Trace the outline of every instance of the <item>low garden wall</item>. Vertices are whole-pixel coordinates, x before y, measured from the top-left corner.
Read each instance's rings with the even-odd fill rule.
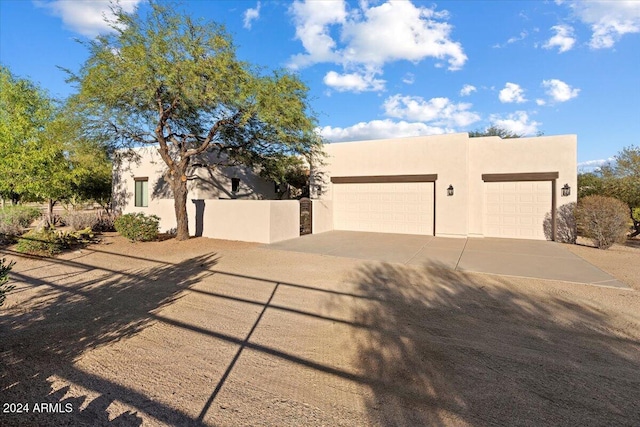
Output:
[[[189,222],[190,235],[221,239],[265,243],[272,243],[299,237],[300,233],[300,203],[296,200],[250,200],[201,199],[187,201],[187,210]],[[150,215],[154,214],[160,217],[160,231],[165,232],[176,228],[173,199],[156,199],[150,201],[148,208],[130,207],[123,213],[140,212]],[[313,200],[313,232],[317,233],[332,229],[330,202]]]
[[[324,200],[312,199],[312,233],[315,234],[333,230],[333,208],[331,200]]]
[[[283,240],[291,239],[299,236],[300,225],[299,216],[299,202],[294,200],[229,200],[213,199],[211,200],[193,200],[188,203],[188,209],[190,232],[193,235],[221,239],[266,243],[272,243]]]

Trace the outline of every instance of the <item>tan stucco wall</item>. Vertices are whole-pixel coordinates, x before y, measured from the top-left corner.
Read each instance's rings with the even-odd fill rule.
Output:
[[[312,200],[312,233],[315,234],[333,230],[333,204],[331,200]]]
[[[556,183],[557,207],[577,200],[577,135],[561,135],[555,136],[510,139],[502,139],[495,137],[469,138],[469,225],[468,232],[470,236],[483,235],[483,220],[484,184],[481,174],[494,173],[559,172],[559,177]],[[562,197],[560,189],[567,182],[572,189],[570,197]]]
[[[484,184],[481,174],[548,172],[559,172],[559,177],[556,183],[557,206],[576,201],[577,187],[577,136],[569,135],[501,140],[497,137],[469,138],[467,133],[328,144],[324,148],[326,155],[321,171],[324,180],[322,192],[318,200],[314,200],[313,233],[333,230],[333,185],[330,181],[331,177],[390,175],[420,175],[437,174],[435,185],[435,235],[451,237],[483,236]],[[268,243],[295,237],[299,234],[299,205],[297,201],[262,201],[249,199],[274,198],[275,194],[273,183],[263,180],[246,169],[232,168],[201,176],[197,186],[191,181],[189,199],[205,199],[204,237],[210,237]],[[164,164],[154,150],[145,149],[141,163],[125,163],[118,169],[114,187],[118,208],[125,212],[143,212],[160,216],[163,231],[176,226],[171,194],[151,196],[147,208],[133,208],[134,177],[149,177],[150,195],[165,170]],[[241,186],[237,196],[246,200],[211,200],[231,197],[231,177],[241,178]],[[195,232],[195,204],[187,203],[191,233]],[[566,182],[573,189],[570,197],[562,197],[560,189]],[[451,184],[454,188],[454,196],[447,196],[446,188]]]
[[[356,176],[438,174],[435,184],[436,206],[436,235],[450,237],[483,236],[484,185],[481,174],[495,173],[559,172],[559,178],[556,183],[558,205],[576,201],[577,183],[577,137],[573,135],[512,139],[503,140],[497,137],[469,138],[467,133],[327,144],[324,149],[327,154],[322,170],[324,174],[324,188],[320,200],[333,200],[331,177]],[[566,182],[572,187],[571,197],[561,197],[560,189]],[[446,190],[449,185],[454,186],[454,196],[446,196]]]
[[[299,236],[299,206],[297,201],[234,200],[205,200],[203,223],[203,237],[264,243],[272,243],[277,241],[290,239]],[[195,208],[189,214],[191,234],[195,231]]]
[[[270,205],[270,214],[269,231],[270,229],[269,243],[295,238],[300,236],[300,204],[298,200],[278,200],[274,201],[262,201]]]
[[[213,170],[201,168],[194,168],[192,176],[198,178],[188,181],[189,199],[244,199],[249,200],[274,199],[276,194],[273,182],[262,179],[248,168],[244,167],[224,167]],[[125,213],[133,211],[134,207],[134,177],[149,177],[149,208],[143,208],[150,214],[158,214],[153,201],[159,199],[172,199],[171,191],[167,183],[162,179],[167,167],[155,148],[145,147],[136,149],[140,157],[138,162],[125,160],[115,166],[114,175],[114,188],[115,208]],[[240,178],[239,192],[232,192],[232,178]]]
[[[465,133],[423,137],[417,137],[330,144],[325,146],[326,158],[327,191],[322,194],[321,199],[332,199],[332,184],[328,181],[331,176],[403,175],[426,174],[439,174],[435,183],[436,211],[436,234],[446,236],[466,236],[467,222],[466,206],[468,197],[467,186],[467,171],[466,167],[468,135]],[[455,197],[447,197],[446,189],[451,183],[455,188]]]

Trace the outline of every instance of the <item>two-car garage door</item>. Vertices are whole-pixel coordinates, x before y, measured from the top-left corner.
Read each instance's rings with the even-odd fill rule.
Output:
[[[545,215],[551,211],[552,203],[552,181],[521,181],[519,182],[485,182],[484,207],[484,236],[489,237],[498,237],[545,240],[545,235],[543,226]]]
[[[333,182],[334,229],[358,231],[429,235],[434,235],[434,182],[361,182],[339,183]],[[551,211],[553,194],[552,189],[555,180],[547,180],[549,174],[534,174],[545,180],[506,181],[502,176],[486,176],[484,184],[484,204],[483,212],[484,236],[491,237],[530,239],[545,239],[544,226],[545,215]],[[491,183],[490,178],[501,181]]]
[[[383,183],[342,183],[333,185],[334,217],[334,229],[341,230],[429,235],[433,235],[434,217],[434,182],[385,182]]]

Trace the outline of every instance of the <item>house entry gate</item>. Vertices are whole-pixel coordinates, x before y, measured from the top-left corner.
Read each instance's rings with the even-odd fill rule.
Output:
[[[312,203],[311,199],[307,198],[301,198],[300,201],[300,235],[312,234]]]

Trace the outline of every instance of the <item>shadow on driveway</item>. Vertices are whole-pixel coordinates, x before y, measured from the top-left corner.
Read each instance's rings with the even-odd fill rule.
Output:
[[[156,419],[175,425],[188,425],[194,421],[184,414],[143,394],[77,368],[73,363],[86,351],[131,337],[142,331],[154,321],[153,313],[179,298],[178,294],[208,275],[207,270],[219,262],[213,254],[198,257],[176,264],[141,258],[137,259],[154,263],[155,267],[132,269],[113,269],[95,266],[78,259],[42,258],[42,266],[27,271],[13,270],[10,277],[30,287],[42,287],[43,291],[30,303],[28,310],[13,310],[0,316],[0,394],[2,402],[30,403],[29,413],[17,414],[0,413],[0,426],[116,425],[137,426],[143,423],[138,413],[127,411],[111,421],[106,410],[116,399],[153,414]],[[54,375],[98,393],[81,412],[79,408],[87,402],[88,396],[64,398],[69,386],[53,390],[49,378]],[[34,412],[33,403],[57,404],[59,413]],[[52,274],[61,266],[67,267],[62,274]],[[128,257],[126,263],[130,266],[137,261]],[[20,257],[21,253],[2,252]]]
[[[370,380],[373,395],[366,403],[371,423],[378,425],[410,426],[425,425],[572,425],[640,425],[640,344],[636,338],[613,332],[609,317],[602,312],[558,298],[542,301],[508,290],[503,286],[486,286],[476,282],[471,275],[431,263],[418,270],[398,265],[378,264],[362,267],[354,278],[358,291],[370,299],[354,312],[354,321],[370,326],[367,334],[353,333],[353,339],[358,348],[358,367]]]
[[[425,263],[436,263],[453,270],[478,272],[510,276],[536,278],[629,289],[627,285],[620,282],[610,275],[569,251],[561,244],[549,241],[493,238],[451,238],[417,235],[344,231],[330,231],[323,233],[308,235],[285,241],[263,246],[268,249],[313,253],[325,255],[421,266]]]

